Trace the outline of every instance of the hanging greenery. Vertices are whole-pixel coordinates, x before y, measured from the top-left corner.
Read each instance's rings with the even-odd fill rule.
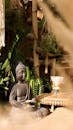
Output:
[[[49,34],[44,35],[46,36],[43,35],[40,42],[40,46],[44,53],[45,52],[46,54],[46,52],[54,54],[61,55],[61,51],[60,48],[57,43],[55,36],[51,33]]]
[[[32,79],[31,79],[29,84],[30,84],[31,89],[32,93],[32,97],[36,97],[36,96],[41,94],[42,92],[43,94],[43,88],[44,90],[42,82],[43,81],[39,78],[34,78]]]
[[[34,70],[30,70],[28,66],[26,66],[26,81],[30,82],[29,83],[29,85],[31,89],[31,96],[34,97],[44,92],[43,82],[42,79],[38,78],[35,78],[33,71]]]

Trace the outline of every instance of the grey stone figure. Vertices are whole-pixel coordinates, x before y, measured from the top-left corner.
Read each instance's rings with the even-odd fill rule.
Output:
[[[16,76],[17,82],[13,87],[12,89],[9,97],[9,101],[12,106],[19,107],[19,108],[22,107],[26,100],[29,100],[30,96],[30,89],[28,83],[25,82],[25,65],[20,62],[19,63],[16,67],[16,71],[15,69],[16,73]]]

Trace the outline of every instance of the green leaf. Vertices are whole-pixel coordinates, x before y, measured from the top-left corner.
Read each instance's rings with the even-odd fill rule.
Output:
[[[4,69],[9,65],[10,65],[9,59],[7,58],[2,66],[2,71]]]
[[[12,52],[11,54],[10,50],[8,54],[8,59],[11,59]]]
[[[2,80],[4,81],[8,81],[9,79],[9,77],[6,77]]]
[[[26,81],[30,81],[30,71],[28,66],[26,66]]]
[[[3,83],[3,79],[4,78],[0,79],[0,85],[4,84]]]
[[[19,39],[19,35],[17,34],[16,34],[16,41],[17,43]]]
[[[9,88],[8,87],[4,87],[5,90],[9,90]]]

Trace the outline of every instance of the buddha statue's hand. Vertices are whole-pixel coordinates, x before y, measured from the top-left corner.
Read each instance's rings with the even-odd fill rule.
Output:
[[[25,104],[35,104],[36,102],[35,98],[30,99],[32,100],[27,100],[26,99]]]
[[[16,102],[16,107],[21,108],[22,108],[23,105],[19,102]]]

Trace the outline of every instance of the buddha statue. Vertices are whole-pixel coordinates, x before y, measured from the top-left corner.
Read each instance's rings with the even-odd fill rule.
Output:
[[[26,100],[29,100],[30,94],[30,89],[28,84],[25,80],[25,72],[26,68],[24,64],[20,62],[19,63],[16,67],[16,71],[15,69],[16,74],[16,78],[17,82],[13,87],[10,94],[9,99],[10,104],[16,107],[22,107]]]

